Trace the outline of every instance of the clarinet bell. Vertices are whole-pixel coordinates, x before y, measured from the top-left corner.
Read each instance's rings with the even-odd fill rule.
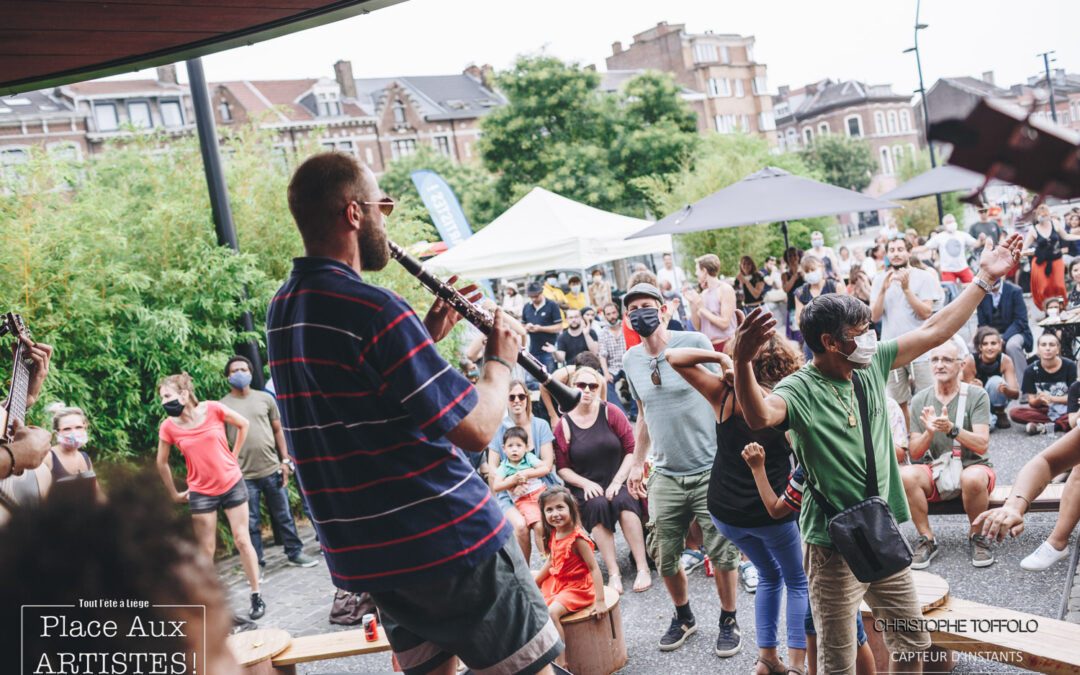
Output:
[[[560,413],[565,414],[574,409],[579,404],[581,397],[581,391],[565,384],[554,379],[551,379],[543,385],[556,402]]]

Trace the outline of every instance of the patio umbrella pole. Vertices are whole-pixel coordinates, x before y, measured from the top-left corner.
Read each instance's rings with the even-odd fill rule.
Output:
[[[781,222],[781,228],[784,238],[784,253],[786,256],[786,252],[789,247],[789,241],[788,224],[786,220]]]

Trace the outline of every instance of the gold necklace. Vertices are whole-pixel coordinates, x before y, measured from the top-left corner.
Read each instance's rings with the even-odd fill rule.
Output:
[[[854,414],[854,409],[855,405],[854,398],[854,390],[852,390],[851,407],[848,407],[847,403],[843,400],[838,391],[832,383],[827,380],[826,381],[829,385],[849,416],[848,419],[849,427],[856,427],[856,418]]]

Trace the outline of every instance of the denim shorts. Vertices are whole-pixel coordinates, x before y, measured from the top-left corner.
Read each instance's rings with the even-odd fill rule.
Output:
[[[193,491],[189,491],[188,496],[189,511],[193,514],[198,514],[216,512],[219,506],[228,509],[238,506],[249,501],[249,496],[246,485],[241,477],[231,488],[221,495],[206,495]]]

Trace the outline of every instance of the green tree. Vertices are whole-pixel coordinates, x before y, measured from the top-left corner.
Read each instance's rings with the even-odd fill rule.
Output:
[[[819,173],[824,181],[830,184],[859,192],[869,187],[877,164],[873,151],[865,141],[834,134],[827,134],[818,136],[811,149],[803,151],[804,160],[807,166]]]
[[[430,146],[420,146],[414,154],[392,161],[379,179],[380,185],[385,192],[395,198],[404,209],[418,208],[415,217],[429,224],[433,222],[423,205],[418,192],[411,178],[411,172],[425,169],[433,171],[443,177],[456,195],[474,232],[482,228],[501,213],[501,202],[495,198],[494,177],[480,166],[473,164],[456,162],[438,153]]]
[[[677,173],[662,177],[652,176],[636,180],[635,185],[646,197],[650,211],[661,217],[724,188],[767,166],[773,166],[814,179],[820,178],[797,154],[773,154],[765,139],[739,134],[714,134],[706,137],[699,145],[694,155],[685,162]],[[749,255],[759,262],[765,256],[783,254],[783,236],[777,224],[762,224],[734,228],[687,233],[676,236],[676,247],[690,260],[707,252],[719,255],[724,274],[735,274],[741,255]],[[821,230],[828,239],[836,239],[835,219],[829,217],[788,222],[791,245],[808,248],[811,230]]]
[[[892,212],[898,228],[902,231],[914,228],[921,236],[927,236],[940,225],[935,197],[930,196],[912,200],[902,200],[903,209],[897,209]],[[929,156],[928,151],[920,151],[916,156],[908,155],[904,157],[900,164],[897,177],[898,183],[906,182],[930,169]],[[954,215],[958,222],[963,222],[963,205],[960,200],[964,193],[958,192],[941,194],[944,213]]]

